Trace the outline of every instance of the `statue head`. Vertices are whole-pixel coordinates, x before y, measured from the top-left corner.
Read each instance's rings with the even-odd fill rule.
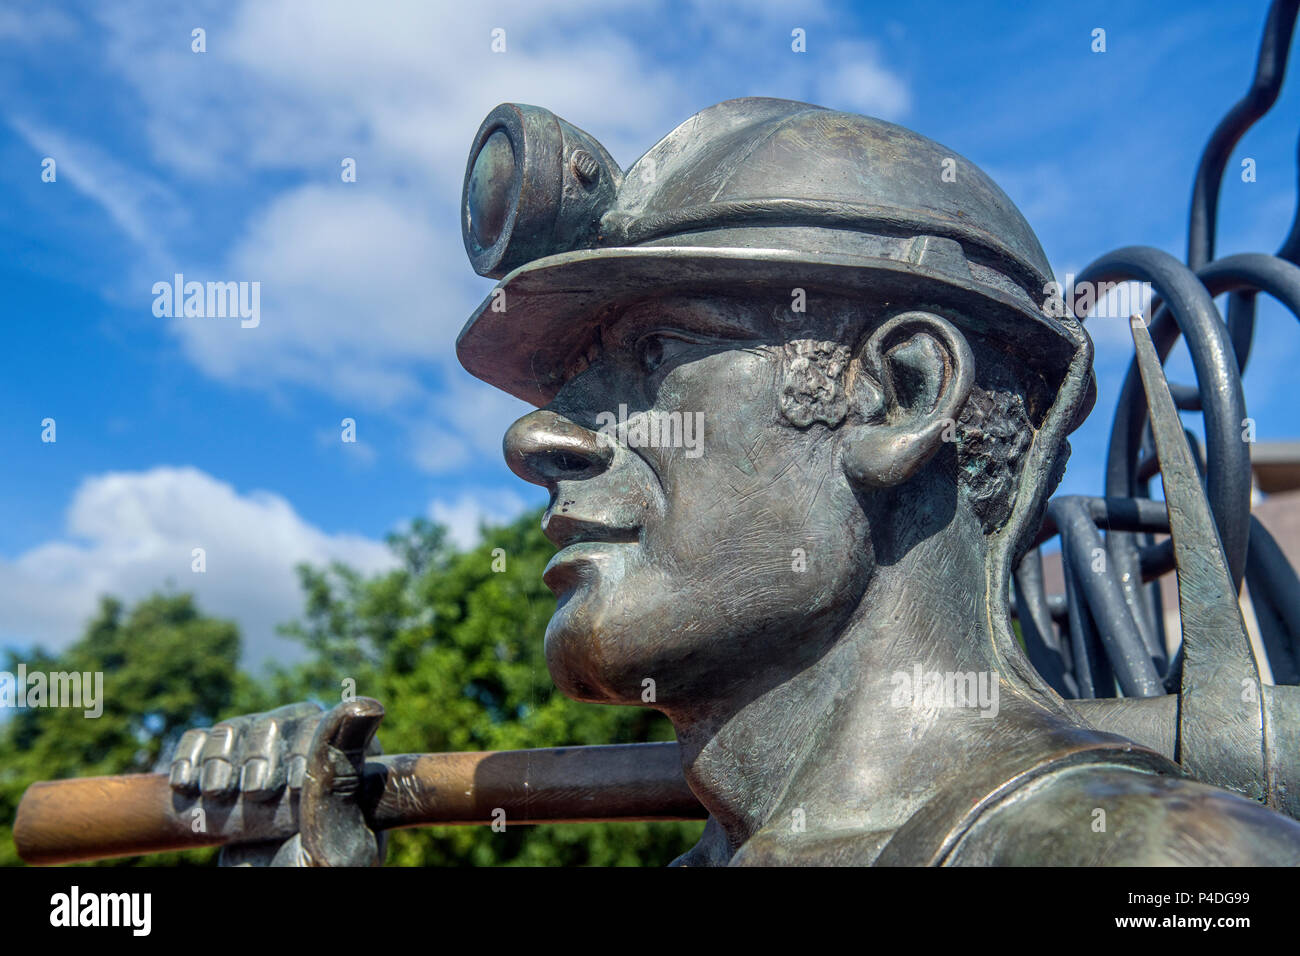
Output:
[[[1013,204],[985,174],[951,150],[890,123],[780,99],[739,99],[708,108],[676,128],[624,173],[592,138],[542,109],[500,106],[483,123],[470,156],[463,203],[465,245],[478,272],[502,279],[460,333],[457,355],[471,373],[539,407],[509,428],[504,450],[511,469],[552,493],[543,528],[559,550],[544,574],[559,603],[545,637],[548,667],[561,690],[582,700],[695,708],[764,680],[777,680],[825,652],[856,617],[897,612],[880,594],[958,592],[988,627],[988,652],[1005,672],[1037,687],[1011,633],[1006,603],[1009,569],[1038,526],[1067,454],[1066,434],[1086,416],[1094,395],[1089,338],[1049,295],[1051,273],[1037,240]]]

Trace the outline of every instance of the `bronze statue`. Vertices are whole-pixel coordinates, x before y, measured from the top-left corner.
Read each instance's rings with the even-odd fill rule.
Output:
[[[1066,305],[1032,230],[1000,189],[966,159],[913,132],[880,121],[779,99],[733,99],[691,117],[624,172],[594,138],[541,108],[504,103],[485,119],[471,148],[462,198],[462,237],[476,272],[501,280],[459,335],[457,354],[469,372],[538,407],[508,429],[504,454],[514,472],[551,492],[543,529],[559,550],[543,575],[559,602],[546,634],[547,666],[560,689],[577,700],[658,708],[674,723],[679,743],[381,756],[374,738],[384,709],[363,697],[330,710],[302,703],[184,734],[167,773],[33,783],[19,807],[13,838],[25,861],[52,863],[221,844],[224,865],[359,865],[383,862],[386,829],[439,823],[482,824],[506,808],[514,822],[709,818],[702,839],[678,864],[1300,864],[1300,579],[1251,510],[1243,371],[1251,349],[1257,293],[1268,293],[1300,317],[1300,208],[1277,254],[1213,255],[1218,191],[1233,145],[1278,99],[1298,4],[1271,3],[1251,88],[1214,129],[1195,174],[1186,265],[1158,249],[1125,247],[1098,258],[1079,277]],[[1156,298],[1130,325],[1136,352],[1115,412],[1103,496],[1053,495],[1068,458],[1067,437],[1094,404],[1091,344],[1074,291],[1132,279],[1150,283]],[[1177,569],[1181,641],[1166,647],[1158,579]],[[1059,536],[1066,593],[1046,593],[1040,545]],[[1182,335],[1197,383],[1166,383],[1161,364]],[[1262,649],[1254,652],[1237,600],[1248,582]],[[1205,443],[1187,441],[1179,412],[1201,412]],[[1212,297],[1229,295],[1226,324]]]
[[[546,634],[547,664],[560,690],[577,700],[659,708],[676,727],[685,779],[710,816],[703,839],[678,864],[1300,864],[1300,823],[1272,810],[1288,771],[1261,741],[1272,696],[1243,670],[1254,700],[1233,705],[1238,689],[1185,684],[1188,702],[1214,696],[1242,751],[1204,760],[1200,783],[1175,761],[1176,697],[1067,702],[1028,660],[1012,628],[1009,577],[1038,536],[1068,453],[1067,437],[1094,402],[1090,341],[1081,324],[1047,294],[1053,275],[1032,230],[1001,190],[968,160],[892,123],[777,99],[738,99],[699,112],[623,172],[593,138],[540,108],[505,104],[487,117],[472,148],[464,196],[466,246],[476,271],[502,280],[460,333],[458,355],[469,372],[539,407],[512,425],[504,441],[509,467],[552,494],[542,527],[559,550],[543,576],[559,602]],[[362,699],[321,715],[301,707],[186,734],[171,770],[176,793],[257,796],[300,784],[300,838],[227,849],[227,862],[378,863],[383,849],[356,802],[365,754],[383,710]],[[1209,562],[1207,576],[1236,592],[1226,564]]]

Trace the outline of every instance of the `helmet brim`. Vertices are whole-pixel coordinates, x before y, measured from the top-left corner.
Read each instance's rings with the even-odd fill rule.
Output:
[[[570,252],[535,260],[508,273],[469,318],[456,343],[457,357],[469,373],[531,404],[542,407],[555,397],[578,358],[588,351],[600,326],[631,304],[651,298],[695,292],[733,296],[766,295],[775,303],[790,302],[793,288],[804,288],[813,310],[817,293],[851,296],[883,312],[891,308],[933,310],[1020,359],[1057,386],[1082,348],[1090,347],[1081,325],[1073,319],[1056,319],[1015,296],[990,287],[974,288],[943,271],[894,259],[777,249],[645,245]],[[1095,400],[1095,382],[1091,382],[1071,428],[1081,422]]]

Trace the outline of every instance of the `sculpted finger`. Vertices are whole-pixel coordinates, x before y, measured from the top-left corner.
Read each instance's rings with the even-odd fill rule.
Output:
[[[287,786],[292,790],[298,790],[302,788],[307,766],[307,758],[320,721],[303,718],[293,722],[285,732],[286,742],[284,757]],[[321,710],[317,709],[315,713],[319,717]]]
[[[198,792],[202,752],[207,740],[207,732],[202,729],[192,729],[184,732],[178,744],[170,766],[169,779],[172,790],[191,795]]]
[[[238,744],[242,721],[238,718],[216,724],[208,733],[208,737],[202,753],[202,768],[200,780],[200,789],[205,797],[222,797],[232,794],[238,786],[235,751]]]
[[[255,800],[264,800],[272,798],[285,786],[284,764],[280,752],[282,742],[279,723],[268,715],[254,720],[248,730],[242,751],[243,761],[238,787],[245,796]]]

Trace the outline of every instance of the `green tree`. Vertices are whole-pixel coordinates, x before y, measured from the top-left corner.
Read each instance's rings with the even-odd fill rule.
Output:
[[[161,752],[188,727],[206,725],[235,709],[260,706],[256,687],[237,671],[239,637],[234,623],[202,616],[189,595],[156,595],[141,601],[127,615],[120,602],[106,597],[82,638],[58,656],[38,650],[21,658],[28,671],[103,673],[102,715],[88,719],[81,708],[21,708],[0,724],[0,865],[18,862],[12,839],[12,822],[22,792],[32,781],[151,771]],[[144,858],[145,863],[199,862],[212,858],[212,850],[187,854]],[[9,652],[1,669],[16,674],[19,658]]]
[[[401,566],[368,579],[343,566],[298,569],[306,596],[304,617],[282,629],[309,649],[308,661],[273,674],[270,683],[281,702],[308,697],[330,706],[347,690],[381,700],[388,712],[379,734],[387,753],[490,750],[673,739],[671,727],[661,715],[646,709],[578,704],[562,696],[552,685],[543,657],[543,633],[556,601],[541,581],[541,572],[555,549],[540,532],[536,512],[503,527],[482,529],[482,544],[463,552],[448,545],[444,528],[421,520],[389,540]],[[685,850],[700,836],[701,823],[615,823],[509,827],[499,834],[486,827],[448,827],[401,831],[392,834],[388,862],[407,865],[663,865]]]
[[[369,578],[342,564],[298,569],[304,592],[304,614],[282,630],[305,646],[305,659],[254,679],[238,668],[240,642],[235,624],[203,616],[189,595],[154,595],[126,612],[120,602],[106,598],[81,639],[57,656],[39,651],[23,657],[29,671],[87,671],[104,673],[104,711],[98,719],[86,719],[80,709],[22,709],[0,724],[0,864],[16,864],[11,825],[21,793],[35,780],[149,771],[185,729],[307,698],[331,707],[348,690],[381,700],[388,712],[379,734],[387,752],[490,750],[672,739],[671,726],[652,710],[577,704],[557,693],[545,668],[541,642],[555,600],[541,582],[541,572],[554,549],[540,533],[536,512],[501,528],[483,529],[483,543],[466,552],[449,545],[444,528],[421,519],[389,540],[400,566]],[[500,834],[485,826],[430,828],[393,833],[388,858],[390,865],[663,865],[699,839],[700,823],[623,823],[508,827]],[[211,863],[215,850],[116,861],[111,865]],[[3,670],[16,671],[17,658],[11,654]]]

